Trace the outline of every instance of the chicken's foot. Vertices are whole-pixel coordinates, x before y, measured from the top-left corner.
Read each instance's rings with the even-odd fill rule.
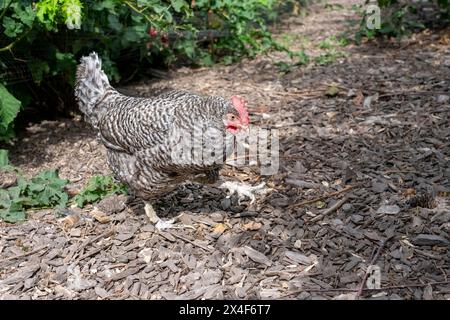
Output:
[[[145,201],[145,206],[144,208],[145,212],[151,223],[155,225],[155,226],[158,230],[171,229],[192,228],[194,228],[193,227],[189,225],[177,224],[174,223],[179,217],[174,218],[167,221],[162,219],[158,217],[153,207],[150,203],[146,202]]]

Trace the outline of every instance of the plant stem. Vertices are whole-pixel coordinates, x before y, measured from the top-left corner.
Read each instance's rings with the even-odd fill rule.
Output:
[[[2,48],[0,48],[0,52],[7,51],[11,51],[11,50],[14,46],[15,45],[25,37],[32,29],[31,27],[29,30],[24,33],[19,37],[8,45]]]
[[[146,7],[145,7],[141,10],[138,9],[132,4],[128,1],[124,1],[124,3],[128,5],[131,9],[137,13],[141,14],[148,8]]]
[[[132,10],[139,14],[143,15],[148,22],[153,26],[157,26],[153,23],[153,21],[146,15],[142,13],[148,8],[146,7],[145,7],[141,10],[138,9],[132,4],[128,1],[124,1],[125,4],[129,6]]]
[[[2,19],[6,13],[7,9],[9,8],[13,1],[14,0],[10,0],[10,1],[3,10],[1,14],[0,15],[0,20],[2,20]]]

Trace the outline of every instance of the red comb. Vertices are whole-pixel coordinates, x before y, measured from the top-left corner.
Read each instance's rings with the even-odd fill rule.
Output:
[[[244,99],[237,96],[232,96],[231,100],[233,105],[238,112],[240,116],[242,122],[246,125],[250,124],[249,123],[249,116],[247,108],[247,103]]]

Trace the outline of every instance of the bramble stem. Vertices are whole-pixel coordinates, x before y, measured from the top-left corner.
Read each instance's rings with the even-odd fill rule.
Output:
[[[32,29],[31,27],[29,30],[24,33],[19,37],[15,40],[6,46],[2,48],[0,48],[0,52],[7,51],[11,51],[15,44],[22,40]]]
[[[7,9],[9,8],[13,1],[14,0],[10,0],[10,1],[3,10],[1,14],[0,15],[0,20],[3,18],[6,13]]]

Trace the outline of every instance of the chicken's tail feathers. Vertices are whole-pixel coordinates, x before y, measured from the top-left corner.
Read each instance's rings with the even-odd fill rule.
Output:
[[[87,121],[96,128],[101,115],[105,110],[105,104],[101,103],[108,92],[115,91],[111,86],[106,75],[101,67],[101,60],[95,52],[93,52],[88,56],[81,57],[80,63],[77,68],[75,90],[75,95],[80,109],[84,114]]]

